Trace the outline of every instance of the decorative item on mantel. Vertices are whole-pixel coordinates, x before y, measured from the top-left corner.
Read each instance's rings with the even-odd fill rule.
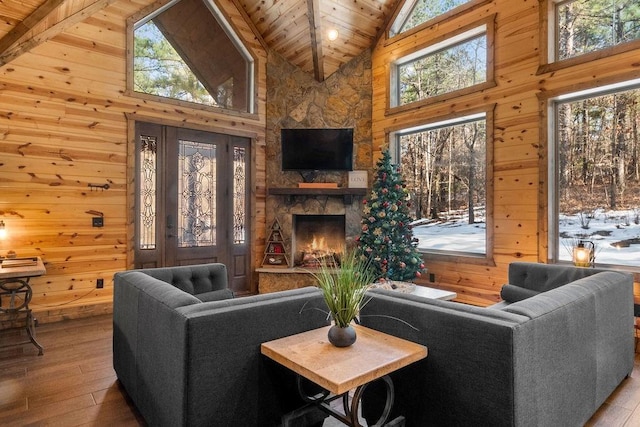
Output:
[[[342,251],[343,255],[336,267],[337,259],[330,265],[322,264],[316,272],[310,272],[317,280],[328,308],[333,324],[328,333],[329,342],[337,347],[347,347],[356,342],[356,331],[351,325],[352,321],[356,321],[362,307],[366,304],[365,293],[375,277],[374,273],[370,266],[369,262],[361,258],[353,251]]]
[[[348,188],[368,188],[368,172],[365,170],[359,170],[355,171],[348,171]]]
[[[289,259],[286,250],[284,238],[282,232],[282,228],[277,218],[273,221],[267,241],[263,258],[262,267],[289,268]]]

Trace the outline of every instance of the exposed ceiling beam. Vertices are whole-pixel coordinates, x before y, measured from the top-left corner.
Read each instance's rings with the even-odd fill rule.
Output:
[[[250,27],[256,38],[264,49],[266,50],[270,49],[268,45],[251,19],[247,13],[245,9],[239,0],[231,0],[242,17],[249,27]],[[231,20],[227,17],[228,21]]]
[[[320,25],[320,21],[319,0],[307,0],[309,25],[310,30],[312,57],[313,61],[314,75],[315,79],[321,83],[324,79],[324,72],[322,46],[322,35]]]
[[[43,5],[39,7],[30,15],[15,27],[0,40],[0,66],[5,65],[35,47],[51,39],[68,28],[82,21],[91,15],[104,8],[117,0],[95,0],[91,1],[65,0],[47,0]]]

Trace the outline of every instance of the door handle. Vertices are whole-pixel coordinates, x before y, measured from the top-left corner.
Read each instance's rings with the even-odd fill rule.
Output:
[[[172,217],[171,215],[167,215],[166,222],[166,226],[167,230],[172,230],[174,227]],[[176,236],[174,235],[169,231],[167,235],[167,238],[172,238]]]

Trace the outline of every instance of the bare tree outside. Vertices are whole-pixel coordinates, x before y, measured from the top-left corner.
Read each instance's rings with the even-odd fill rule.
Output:
[[[399,105],[403,105],[444,94],[452,92],[486,82],[487,76],[486,68],[487,48],[487,40],[486,33],[446,48],[423,56],[413,61],[398,65]]]
[[[396,20],[392,26],[390,32],[391,37],[409,30],[431,19],[454,9],[459,6],[469,2],[471,0],[407,0],[404,4]]]
[[[558,23],[556,29],[557,49],[556,60],[561,60],[603,49],[640,38],[640,3],[636,0],[576,0],[559,3],[555,10],[556,18]]]
[[[463,222],[467,224],[485,224],[486,194],[486,120],[483,118],[435,128],[422,130],[400,136],[398,140],[400,151],[400,170],[411,199],[415,217],[419,220],[416,224],[418,228],[424,226],[450,228],[454,222]],[[436,242],[427,239],[420,244],[420,249],[429,249],[429,245]],[[470,251],[480,253],[484,252],[484,245]]]
[[[600,249],[605,255],[612,250],[611,263],[626,264],[620,252],[632,245],[640,245],[640,226],[633,230],[640,222],[637,214],[640,210],[640,178],[638,157],[640,149],[640,135],[638,127],[640,116],[637,105],[640,101],[640,88],[587,98],[563,102],[556,105],[557,128],[556,141],[558,156],[557,192],[558,198],[559,222],[559,239],[586,239],[598,241],[623,228],[630,229],[631,235],[618,241],[601,245]],[[560,252],[560,258],[569,259],[569,254]],[[575,231],[578,224],[579,231]]]

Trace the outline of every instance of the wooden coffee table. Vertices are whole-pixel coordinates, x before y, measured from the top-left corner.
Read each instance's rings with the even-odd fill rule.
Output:
[[[408,282],[396,281],[388,281],[381,283],[375,283],[370,287],[373,289],[379,289],[395,291],[399,293],[404,293],[419,296],[425,298],[445,300],[451,300],[456,298],[457,294],[454,292],[436,288],[432,288]]]
[[[394,395],[393,384],[388,374],[426,357],[428,352],[425,346],[358,325],[354,325],[357,332],[357,340],[351,347],[338,348],[329,343],[327,336],[329,326],[267,342],[261,345],[261,353],[297,373],[299,377],[298,385],[301,394],[306,401],[314,403],[321,409],[348,425],[358,426],[358,410],[365,387],[370,383],[380,379],[384,381],[387,388],[387,402],[381,418],[377,424],[383,424],[390,413]],[[300,381],[300,377],[308,379],[328,391],[320,396],[309,396],[303,392]],[[336,411],[329,403],[338,398],[343,398],[344,414]],[[356,389],[349,405],[349,391]]]
[[[416,286],[414,290],[411,294],[427,298],[445,300],[452,300],[457,297],[457,293],[441,289],[433,288],[422,286]]]

